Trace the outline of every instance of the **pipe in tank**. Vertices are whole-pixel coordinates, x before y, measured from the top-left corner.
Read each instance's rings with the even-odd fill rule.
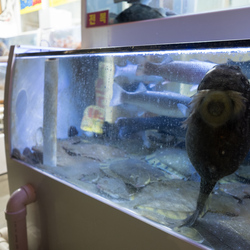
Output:
[[[58,83],[58,59],[49,59],[45,61],[44,92],[44,99],[43,122],[43,164],[50,166],[56,166],[57,162],[57,155],[56,157],[57,149],[57,105]]]

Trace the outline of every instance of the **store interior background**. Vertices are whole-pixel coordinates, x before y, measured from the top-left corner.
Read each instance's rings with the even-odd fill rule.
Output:
[[[81,17],[86,18],[86,13],[81,13],[82,5],[86,5],[86,9],[88,13],[104,10],[108,10],[115,15],[119,14],[123,10],[132,5],[126,1],[116,0],[60,0],[42,0],[40,4],[31,5],[27,7],[23,5],[30,1],[16,0],[0,0],[0,129],[1,133],[0,136],[0,228],[6,226],[4,211],[9,195],[7,170],[5,157],[3,120],[5,73],[6,72],[9,46],[14,45],[19,45],[60,48],[75,49],[80,49],[82,36],[84,40],[84,34],[81,34]],[[142,2],[154,8],[165,8],[172,11],[177,15],[184,15],[234,8],[242,7],[250,5],[250,0],[191,0],[149,0]],[[110,25],[113,23],[110,20]]]

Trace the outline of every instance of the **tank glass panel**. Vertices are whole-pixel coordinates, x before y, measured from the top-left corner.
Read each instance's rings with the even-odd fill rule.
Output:
[[[205,247],[213,249],[250,249],[249,219],[250,189],[249,141],[247,137],[250,126],[248,80],[250,76],[250,41],[245,43],[229,42],[166,46],[156,46],[60,52],[34,53],[18,54],[15,59],[12,73],[10,121],[11,143],[11,156],[32,168],[106,203],[132,214],[166,231],[173,231]]]

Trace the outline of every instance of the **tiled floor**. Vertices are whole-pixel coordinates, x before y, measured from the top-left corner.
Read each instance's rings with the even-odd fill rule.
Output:
[[[5,216],[4,212],[6,208],[6,205],[10,195],[9,194],[8,177],[7,173],[2,175],[0,175],[0,229],[4,227],[6,227],[6,223]]]

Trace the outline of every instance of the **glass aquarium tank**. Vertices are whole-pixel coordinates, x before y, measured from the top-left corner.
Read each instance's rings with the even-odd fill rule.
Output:
[[[10,150],[12,159],[69,186],[76,188],[83,193],[120,210],[134,214],[144,222],[152,223],[165,232],[173,232],[204,249],[248,249],[250,245],[249,220],[250,184],[249,142],[245,139],[249,129],[248,98],[250,71],[250,40],[232,41],[122,47],[64,51],[24,50],[17,54],[13,46],[10,58],[11,68],[9,79],[9,101],[8,132],[10,136]],[[207,117],[202,117],[193,131],[189,131],[195,121],[196,109],[202,114],[201,103],[206,102],[205,95],[211,90],[216,92],[215,100],[207,104],[208,111],[215,117],[215,122],[208,123],[206,138],[200,142],[196,135],[203,136],[201,120],[206,122]],[[213,173],[211,178],[204,174],[207,162],[218,156],[211,157],[210,138],[218,138],[218,149],[224,160],[219,161],[222,171],[213,166],[209,166]],[[225,126],[225,134],[214,132],[220,126]],[[203,147],[206,151],[201,157],[201,165],[197,159]],[[224,137],[228,138],[223,145],[226,149],[221,149],[220,144]],[[227,115],[220,117],[224,109],[234,115]],[[235,139],[234,131],[239,129],[242,133]],[[224,170],[226,163],[230,171]],[[210,191],[204,183],[209,184]],[[238,119],[243,122],[237,125]],[[241,156],[232,157],[236,153]],[[209,87],[203,87],[208,82]],[[202,97],[196,98],[202,92]]]

